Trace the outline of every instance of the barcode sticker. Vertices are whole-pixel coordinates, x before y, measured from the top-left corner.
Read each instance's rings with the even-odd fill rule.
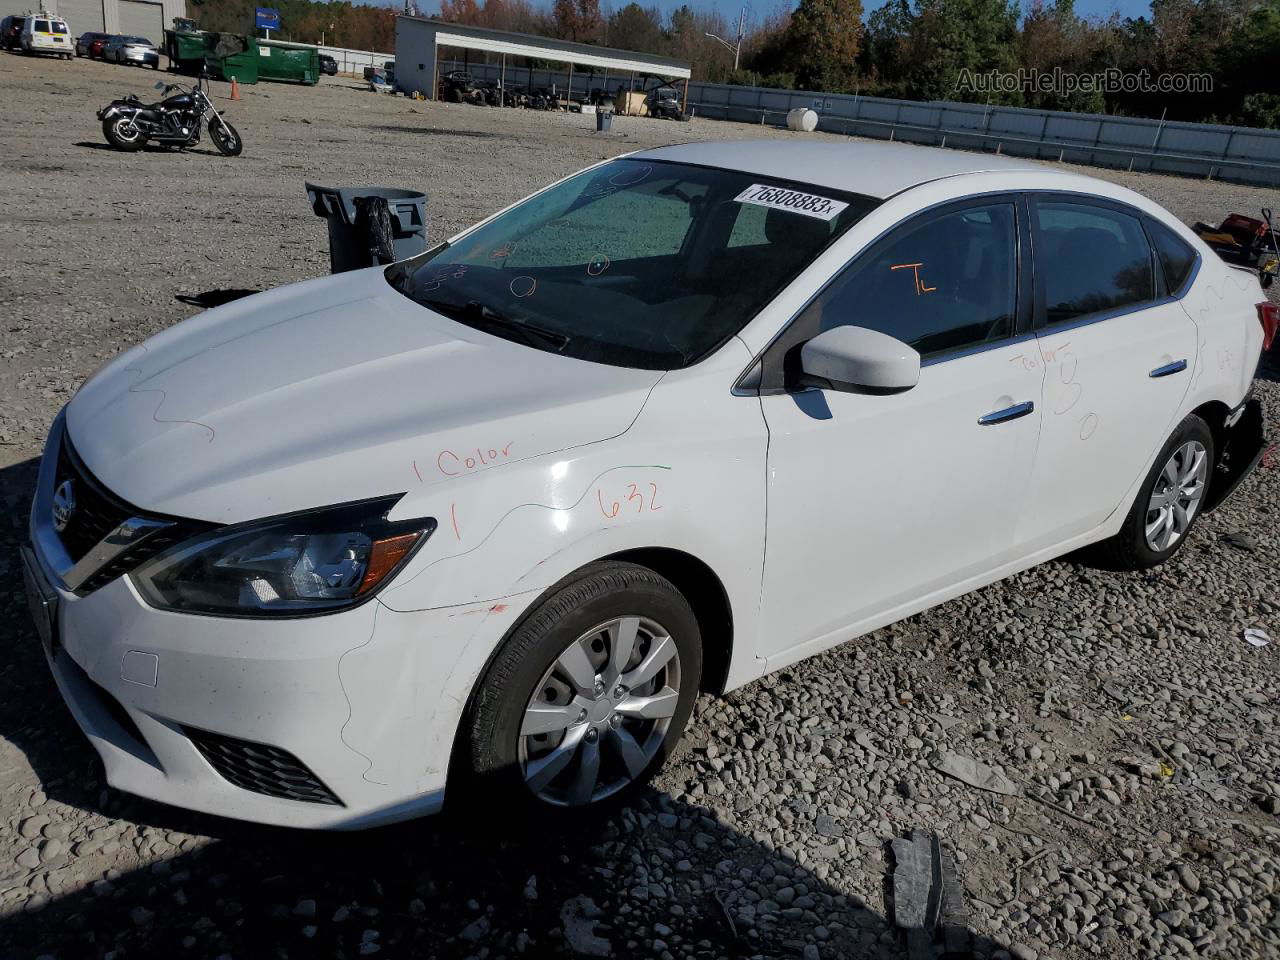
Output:
[[[753,184],[738,195],[735,200],[741,203],[747,203],[786,211],[827,221],[831,220],[847,208],[846,202],[776,186]]]

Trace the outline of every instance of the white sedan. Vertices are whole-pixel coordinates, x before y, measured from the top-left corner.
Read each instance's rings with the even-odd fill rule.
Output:
[[[1257,460],[1264,439],[1251,379],[1276,319],[1254,274],[1222,263],[1191,231],[1145,197],[1095,179],[1011,159],[906,146],[779,141],[674,145],[605,162],[561,181],[411,260],[265,292],[189,319],[118,357],[89,379],[53,424],[42,463],[25,566],[33,609],[56,681],[118,788],[185,807],[284,826],[357,827],[430,813],[449,801],[558,817],[623,801],[653,774],[680,736],[699,690],[721,692],[1031,566],[1089,545],[1118,567],[1143,568],[1168,560]]]

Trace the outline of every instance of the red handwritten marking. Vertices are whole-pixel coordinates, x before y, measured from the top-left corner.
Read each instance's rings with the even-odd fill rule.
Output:
[[[644,494],[640,492],[636,483],[627,483],[627,492],[624,499],[627,503],[637,502],[635,512],[640,514],[646,510],[646,499]],[[611,510],[606,508],[601,489],[597,489],[597,498],[601,513],[607,519],[615,518],[620,511],[622,504],[619,500],[610,500]],[[663,509],[656,502],[658,487],[657,483],[649,482],[651,493],[648,499],[648,510],[653,512]]]
[[[600,511],[605,518],[612,518],[616,517],[620,509],[620,504],[616,501],[612,501],[612,512],[606,511],[602,497],[602,493],[598,488],[597,495]]]
[[[490,260],[504,259],[510,257],[516,248],[516,243],[509,241],[492,251],[489,255]]]
[[[526,298],[533,295],[536,291],[537,287],[537,279],[527,276],[518,276],[511,281],[509,285],[510,292],[517,298]],[[523,292],[518,292],[515,285],[520,281],[527,281],[527,289]]]
[[[907,263],[890,266],[890,270],[896,270],[909,268],[913,269],[914,280],[917,296],[921,295],[925,292],[933,292],[937,288],[925,286],[920,276],[920,267],[924,264],[921,262],[914,263]]]
[[[446,476],[453,477],[475,469],[480,466],[487,466],[496,460],[508,458],[514,441],[510,441],[503,448],[474,449],[475,456],[461,456],[450,450],[442,450],[437,457],[437,466],[440,472]],[[446,467],[455,468],[451,470]]]
[[[460,541],[461,538],[459,528],[456,512],[456,504],[451,503],[450,507],[452,524],[455,533],[455,537]]]
[[[490,607],[489,613],[503,613],[508,609],[508,605],[501,603],[497,603]]]
[[[415,460],[411,462],[413,469],[420,483],[424,482],[421,474]]]

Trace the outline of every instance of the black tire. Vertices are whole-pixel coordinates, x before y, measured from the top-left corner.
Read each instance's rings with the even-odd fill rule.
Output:
[[[243,142],[237,130],[229,123],[224,120],[216,118],[209,122],[209,134],[216,148],[225,156],[232,157],[239,156],[243,149]]]
[[[102,121],[102,127],[104,135],[109,144],[116,149],[128,152],[133,152],[141,149],[146,143],[146,136],[136,129],[131,137],[127,130],[118,129],[125,123],[126,118],[118,116]]]
[[[1156,458],[1119,532],[1111,538],[1097,545],[1095,557],[1105,567],[1122,570],[1143,570],[1159,565],[1174,556],[1187,541],[1199,518],[1207,489],[1213,478],[1216,458],[1212,432],[1203,419],[1191,414],[1179,424]],[[1165,487],[1164,469],[1178,450],[1194,440],[1204,447],[1206,460],[1204,488],[1186,527],[1166,549],[1154,549],[1148,542],[1146,534],[1149,506],[1153,497]]]
[[[500,808],[508,819],[515,803],[525,816],[554,822],[571,819],[579,823],[584,814],[610,811],[638,793],[661,766],[681,736],[697,696],[702,664],[701,640],[697,620],[686,599],[669,581],[647,568],[627,563],[603,562],[588,566],[557,585],[513,628],[480,680],[460,733],[456,783],[450,784],[453,810],[478,811]],[[614,792],[578,806],[559,805],[535,794],[525,781],[520,758],[522,725],[527,707],[548,672],[575,639],[588,635],[596,626],[617,617],[641,617],[662,625],[676,645],[679,668],[678,703],[658,747],[641,773],[622,786],[611,786]],[[600,742],[602,757],[608,730]]]

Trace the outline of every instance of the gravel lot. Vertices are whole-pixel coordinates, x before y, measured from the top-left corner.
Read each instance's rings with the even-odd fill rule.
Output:
[[[429,104],[373,95],[338,77],[314,89],[259,85],[228,107],[247,144],[243,158],[227,160],[206,149],[126,155],[106,149],[93,111],[130,90],[150,100],[156,74],[102,64],[0,56],[5,137],[0,142],[0,300],[5,306],[0,353],[0,576],[0,640],[9,652],[0,665],[0,958],[191,958],[613,955],[619,957],[905,957],[892,923],[889,840],[914,828],[937,830],[955,854],[980,957],[1276,957],[1280,951],[1280,649],[1247,645],[1241,630],[1259,625],[1280,641],[1280,457],[1269,460],[1164,569],[1124,576],[1065,561],[1046,565],[697,707],[684,746],[644,802],[570,840],[490,838],[482,827],[428,821],[354,836],[289,833],[188,814],[106,789],[97,759],[60,702],[25,615],[17,554],[46,425],[87,374],[108,357],[194,312],[174,297],[220,288],[269,288],[327,270],[325,228],[307,207],[302,181],[423,187],[430,194],[431,235],[439,237],[590,161],[637,147],[694,138],[791,136],[757,126],[619,119],[611,136],[595,136],[589,118]],[[1263,190],[1190,180],[1099,172],[1143,191],[1189,222],[1276,204]],[[982,760],[1018,784],[1018,797],[976,790],[934,769],[946,752]],[[1280,385],[1273,369],[1258,382],[1273,436],[1280,427]]]

